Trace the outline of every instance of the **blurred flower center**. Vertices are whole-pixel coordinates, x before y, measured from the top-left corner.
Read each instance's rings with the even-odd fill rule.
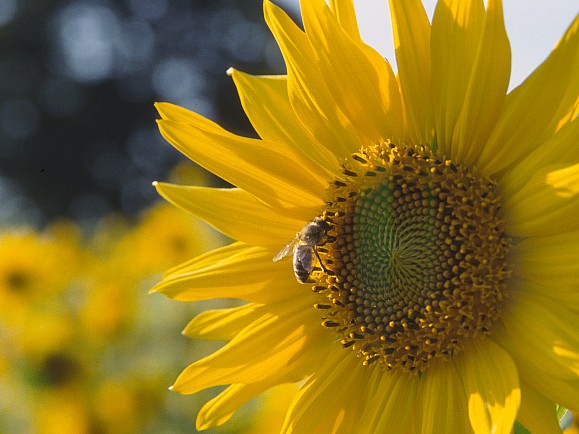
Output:
[[[45,359],[43,359],[38,373],[40,381],[47,385],[56,387],[65,385],[72,382],[76,376],[80,375],[80,366],[78,362],[70,356],[66,354],[56,352],[47,355]]]
[[[499,315],[502,299],[509,273],[505,259],[509,244],[504,232],[500,209],[501,202],[494,182],[452,161],[440,158],[428,148],[421,146],[404,146],[386,142],[354,153],[351,162],[344,164],[344,178],[333,182],[325,218],[333,227],[328,234],[328,243],[320,249],[321,259],[328,273],[316,273],[317,282],[315,289],[323,298],[316,306],[324,312],[324,325],[337,331],[344,347],[353,347],[360,355],[365,365],[380,361],[388,368],[400,368],[411,371],[422,371],[436,358],[448,358],[460,350],[465,341],[486,335]]]
[[[30,276],[25,272],[21,270],[13,270],[6,274],[5,279],[6,286],[12,291],[16,293],[25,292],[30,285]]]

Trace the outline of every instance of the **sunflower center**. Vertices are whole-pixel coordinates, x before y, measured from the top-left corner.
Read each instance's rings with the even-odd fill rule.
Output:
[[[20,293],[25,292],[30,284],[30,278],[27,273],[21,270],[11,270],[5,277],[5,282],[7,286],[11,291]]]
[[[388,142],[363,149],[344,164],[344,178],[333,183],[324,219],[331,224],[326,244],[318,249],[327,273],[318,272],[312,275],[317,281],[314,289],[323,299],[315,306],[324,312],[323,324],[337,331],[344,347],[354,347],[366,365],[379,361],[389,368],[401,368],[412,371],[423,371],[435,358],[448,358],[460,350],[465,341],[487,334],[500,312],[501,301],[509,274],[505,261],[509,241],[504,235],[499,199],[495,183],[449,160],[439,158],[428,148],[421,146],[401,146]]]

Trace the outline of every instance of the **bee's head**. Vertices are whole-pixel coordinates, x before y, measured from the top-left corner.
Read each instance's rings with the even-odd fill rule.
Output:
[[[305,229],[305,239],[312,245],[320,243],[324,237],[326,233],[332,226],[321,217],[317,217],[307,225]]]

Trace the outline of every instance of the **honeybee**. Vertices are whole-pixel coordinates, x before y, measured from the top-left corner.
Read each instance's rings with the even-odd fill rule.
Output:
[[[314,268],[313,259],[313,254],[315,254],[322,269],[326,271],[317,251],[317,246],[324,244],[326,233],[331,226],[320,217],[317,217],[304,226],[300,232],[296,234],[295,238],[285,245],[278,254],[274,256],[273,261],[278,261],[287,256],[293,251],[293,267],[296,278],[300,283],[306,283]]]

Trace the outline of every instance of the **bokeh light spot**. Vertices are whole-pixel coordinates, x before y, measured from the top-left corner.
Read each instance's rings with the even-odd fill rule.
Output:
[[[16,0],[2,0],[0,3],[0,26],[6,25],[12,21],[16,15],[18,7]]]
[[[191,59],[185,58],[170,57],[161,61],[154,69],[152,80],[153,87],[156,91],[164,100],[173,101],[178,101],[185,96],[198,95],[205,84],[204,78]]]
[[[99,5],[78,3],[65,7],[56,17],[56,27],[58,34],[57,44],[62,53],[66,75],[80,81],[91,81],[104,79],[113,72],[114,64],[114,46],[119,33],[119,23],[116,15],[109,8]]]

